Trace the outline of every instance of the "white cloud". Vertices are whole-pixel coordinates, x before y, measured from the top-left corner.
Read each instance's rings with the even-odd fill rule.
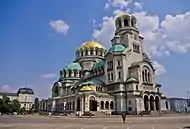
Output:
[[[46,74],[41,76],[42,79],[47,79],[56,78],[57,76],[57,74],[51,73],[50,74]]]
[[[11,89],[12,88],[8,85],[0,85],[0,92],[9,92]]]
[[[125,8],[133,1],[131,0],[107,0],[107,2],[105,6],[105,10],[106,9],[110,7],[117,7],[121,9]]]
[[[156,74],[157,76],[162,74],[166,72],[166,70],[164,66],[160,64],[156,61],[153,61],[153,65],[156,70]]]
[[[94,37],[92,38],[94,38],[103,43],[104,43],[104,45],[108,46],[109,43],[110,45],[110,40],[113,38],[115,29],[114,23],[114,19],[113,17],[109,17],[105,16],[104,18],[103,16],[103,23],[101,24],[101,28],[99,29],[95,29],[92,36]]]
[[[190,12],[187,12],[183,14],[179,14],[175,16],[169,15],[166,16],[164,21],[161,22],[161,27],[162,27],[165,34],[165,39],[167,39],[166,46],[172,50],[179,53],[186,53],[188,49],[189,51],[190,45],[190,28],[189,24],[190,18]]]
[[[134,3],[135,9],[140,10],[142,10],[143,5],[142,1],[141,3],[136,1]]]
[[[61,20],[57,20],[55,21],[50,21],[49,24],[56,32],[60,33],[67,34],[68,30],[69,30],[69,26],[65,21]]]
[[[163,21],[160,21],[159,17],[156,15],[152,15],[142,11],[143,12],[140,12],[132,13],[137,17],[140,33],[144,38],[144,42],[143,42],[146,53],[147,52],[149,56],[157,56],[170,55],[171,52],[184,53],[188,51],[190,47],[190,34],[189,36],[190,30],[190,26],[187,24],[190,20],[190,12],[188,12],[184,14],[180,14],[175,16],[167,15]],[[102,20],[103,21],[100,28],[96,28],[93,33],[93,37],[94,37],[101,42],[107,47],[109,43],[110,45],[110,40],[114,34],[115,27],[114,24],[114,19],[115,15],[121,14],[125,12],[126,11],[121,10],[117,10],[113,11],[113,16],[109,17],[108,16],[104,16]]]

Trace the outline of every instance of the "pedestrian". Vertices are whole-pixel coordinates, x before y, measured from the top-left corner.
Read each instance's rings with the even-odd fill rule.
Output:
[[[124,111],[122,114],[123,123],[125,123],[126,119],[126,113]]]

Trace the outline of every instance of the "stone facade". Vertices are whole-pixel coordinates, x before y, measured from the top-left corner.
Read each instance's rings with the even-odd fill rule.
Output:
[[[111,41],[112,43],[111,47],[108,50],[96,41],[89,41],[84,43],[77,49],[76,53],[76,57],[74,62],[68,65],[62,70],[60,72],[60,76],[58,81],[53,84],[52,91],[52,98],[40,101],[40,109],[47,111],[68,111],[75,112],[77,111],[83,113],[86,111],[99,111],[112,112],[119,114],[122,112],[127,112],[130,114],[136,114],[143,111],[154,110],[166,110],[166,106],[165,104],[166,98],[160,91],[161,85],[156,83],[155,76],[155,70],[150,59],[146,53],[143,49],[143,38],[139,34],[139,30],[137,26],[137,20],[134,16],[129,14],[125,14],[120,16],[116,18],[115,23],[116,26],[115,35]]]
[[[2,97],[5,96],[9,97],[11,101],[15,99],[18,100],[21,106],[22,109],[24,106],[25,110],[29,110],[32,106],[32,105],[34,102],[35,97],[34,94],[33,90],[29,88],[20,88],[17,93],[10,93],[4,92],[0,92],[0,98],[4,98]]]
[[[180,113],[190,112],[190,98],[167,98],[167,104],[166,105],[168,106],[166,106],[168,109],[176,111]]]

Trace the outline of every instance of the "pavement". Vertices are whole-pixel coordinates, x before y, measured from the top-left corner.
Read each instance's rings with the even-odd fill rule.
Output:
[[[58,117],[50,117],[30,116],[9,116],[3,115],[5,116],[0,116],[0,129],[188,129],[187,126],[190,129],[190,115],[172,116],[152,117],[127,117],[127,121],[124,125],[122,122],[122,119],[118,117],[119,118],[78,118],[62,117],[56,118]]]

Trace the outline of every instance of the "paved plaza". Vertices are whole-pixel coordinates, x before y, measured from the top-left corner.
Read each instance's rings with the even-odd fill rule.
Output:
[[[128,117],[127,123],[123,124],[120,118],[77,118],[61,117],[57,118],[53,117],[43,117],[37,116],[39,117],[33,116],[0,116],[0,129],[125,129],[176,129],[186,129],[184,128],[190,126],[190,116],[186,115],[182,115],[184,116],[180,116],[150,117]]]

